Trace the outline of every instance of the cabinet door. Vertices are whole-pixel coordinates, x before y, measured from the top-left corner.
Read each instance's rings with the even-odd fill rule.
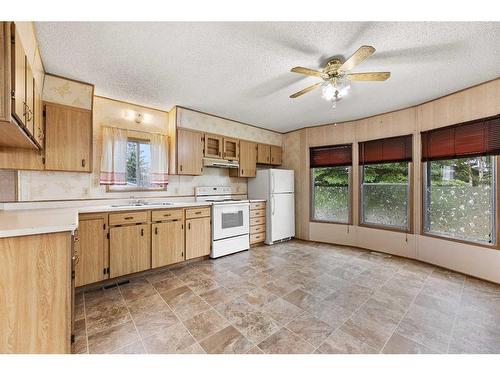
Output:
[[[282,148],[279,146],[270,146],[271,161],[270,164],[273,165],[281,165],[282,163]]]
[[[44,130],[43,111],[42,104],[41,95],[38,88],[35,82],[34,93],[34,136],[36,140],[43,149],[44,145],[43,142],[44,140]]]
[[[75,266],[75,286],[77,287],[103,280],[106,276],[103,271],[105,267],[105,232],[104,228],[105,220],[102,218],[99,219],[81,220],[78,227],[78,236],[79,240],[76,244],[77,254],[77,262]]]
[[[203,217],[205,218],[190,219],[186,221],[186,233],[185,238],[186,254],[186,260],[203,256],[209,255],[211,246],[211,223],[209,217]]]
[[[26,100],[26,58],[21,40],[17,31],[15,31],[14,23],[12,23],[12,27],[14,34],[12,49],[12,91],[14,92],[12,104],[12,114],[19,123],[23,126],[25,126]]]
[[[239,140],[231,138],[224,138],[224,153],[223,155],[224,159],[231,160],[238,160],[239,158]]]
[[[184,260],[184,222],[179,220],[175,221],[156,223],[152,224],[152,268],[159,267],[179,262]]]
[[[203,171],[202,165],[204,136],[202,133],[190,131],[182,129],[178,129],[177,134],[177,174],[184,175],[201,175]]]
[[[257,146],[257,163],[262,164],[270,164],[270,145],[264,144],[259,143]]]
[[[257,149],[257,145],[255,143],[246,141],[240,141],[240,158],[239,177],[255,177],[256,175]]]
[[[133,273],[145,270],[151,268],[150,235],[150,229],[148,224],[142,224],[110,228],[110,276],[111,278]]]
[[[205,133],[204,150],[204,155],[205,157],[216,158],[221,158],[222,156],[223,145],[223,141],[222,137],[216,135],[206,134]]]
[[[77,108],[53,104],[46,104],[45,107],[46,114],[45,119],[45,144],[46,170],[70,171],[91,172],[92,125],[91,111]]]
[[[34,135],[34,80],[33,73],[31,68],[28,63],[26,66],[26,96],[25,119],[25,125],[30,135]]]

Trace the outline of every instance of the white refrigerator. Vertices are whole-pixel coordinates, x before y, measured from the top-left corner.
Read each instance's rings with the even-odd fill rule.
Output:
[[[294,171],[281,169],[263,169],[257,170],[256,177],[248,179],[248,199],[267,199],[266,220],[266,238],[265,243],[269,245],[278,242],[289,239],[295,236],[294,179]]]

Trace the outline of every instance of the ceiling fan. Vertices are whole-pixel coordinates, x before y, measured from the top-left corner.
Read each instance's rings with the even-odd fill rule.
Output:
[[[291,95],[290,98],[296,98],[317,88],[322,86],[322,96],[327,100],[332,101],[333,106],[346,95],[350,87],[350,81],[386,81],[390,76],[391,72],[377,72],[355,73],[347,73],[352,69],[372,55],[375,51],[374,46],[361,46],[353,55],[343,62],[337,58],[329,60],[326,65],[321,71],[298,66],[291,69],[291,72],[317,77],[323,79],[323,82],[318,82]]]

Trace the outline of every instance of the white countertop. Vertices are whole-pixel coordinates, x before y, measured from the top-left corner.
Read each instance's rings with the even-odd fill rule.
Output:
[[[256,202],[266,202],[266,199],[249,199],[250,204],[251,203]]]
[[[78,225],[78,210],[74,208],[61,208],[57,209],[44,209],[22,210],[0,210],[0,238],[58,232],[74,231]]]
[[[114,207],[110,204],[106,205],[59,208],[16,209],[0,210],[0,238],[58,232],[73,231],[78,227],[78,213],[108,212],[161,209],[170,209],[201,206],[210,206],[211,202],[182,202],[178,201],[171,204],[165,205],[160,204],[156,205],[151,204],[139,206],[124,206]]]

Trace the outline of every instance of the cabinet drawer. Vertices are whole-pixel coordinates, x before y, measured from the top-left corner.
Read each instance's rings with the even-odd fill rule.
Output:
[[[250,244],[254,244],[256,243],[263,242],[265,239],[265,233],[258,233],[256,234],[251,234],[250,237]]]
[[[250,226],[252,226],[264,224],[266,223],[266,217],[264,216],[260,216],[262,217],[258,217],[250,218],[249,223],[250,221]]]
[[[211,212],[210,207],[199,207],[201,208],[197,208],[187,209],[185,211],[186,215],[186,219],[188,219],[200,217],[209,217]]]
[[[266,210],[265,209],[261,209],[259,210],[251,210],[250,213],[250,218],[261,217],[265,216],[266,212]]]
[[[173,210],[158,210],[152,211],[152,221],[162,221],[178,219],[182,220],[184,215],[183,214],[183,210],[181,209],[175,209]]]
[[[250,205],[250,210],[266,209],[266,202],[251,202]]]
[[[250,227],[250,232],[251,236],[253,234],[262,233],[266,231],[265,223],[261,225],[257,225],[253,226]]]
[[[109,215],[109,225],[111,226],[115,225],[119,225],[135,223],[140,223],[147,222],[147,217],[148,211],[138,211],[136,212],[114,213]]]

